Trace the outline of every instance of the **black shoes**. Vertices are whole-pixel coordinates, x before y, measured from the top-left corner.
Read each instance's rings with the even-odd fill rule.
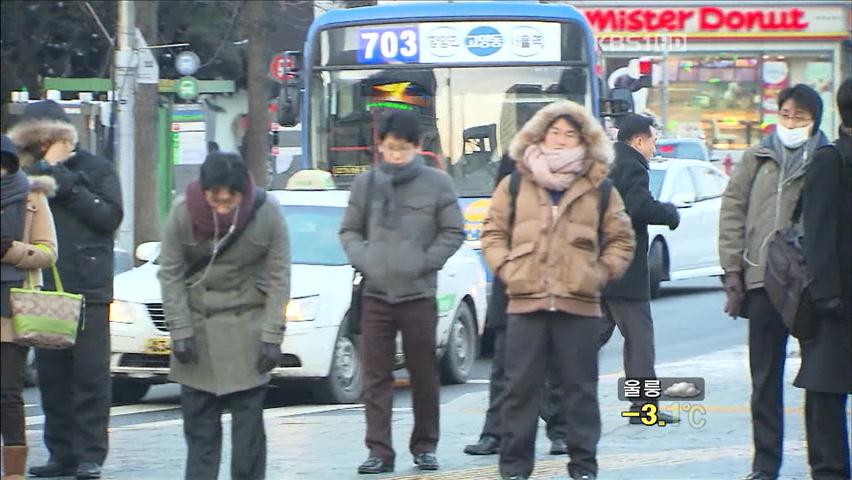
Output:
[[[76,474],[76,470],[75,466],[54,461],[50,461],[46,464],[41,466],[34,466],[29,469],[29,475],[35,477],[41,477],[45,478],[54,477],[72,476]]]
[[[763,471],[754,471],[746,476],[743,480],[776,480],[777,476],[775,476]]]
[[[418,454],[414,456],[414,462],[417,466],[419,470],[430,471],[439,470],[439,465],[437,459],[434,453],[426,452],[428,453],[424,453]]]
[[[101,466],[96,463],[89,463],[88,462],[79,464],[76,470],[76,480],[93,480],[101,478]]]
[[[482,435],[477,443],[468,445],[464,449],[464,453],[471,455],[493,455],[498,453],[499,449],[499,440],[491,435]]]
[[[560,438],[552,439],[550,451],[550,455],[567,455],[568,453],[567,446],[565,440]]]
[[[668,424],[679,423],[680,419],[672,416],[664,411],[658,410],[656,414],[658,421],[662,421]],[[629,422],[631,424],[638,425],[642,425],[641,417],[637,417],[633,416],[635,417],[630,417]],[[631,407],[631,411],[640,411],[639,409]]]
[[[596,480],[597,477],[595,473],[584,471],[575,471],[570,473],[570,478],[574,480]]]
[[[527,480],[529,477],[522,475],[512,475],[504,474],[502,475],[501,476],[501,480]]]
[[[377,474],[391,472],[395,471],[393,463],[387,463],[382,459],[375,457],[370,457],[358,467],[358,474]]]

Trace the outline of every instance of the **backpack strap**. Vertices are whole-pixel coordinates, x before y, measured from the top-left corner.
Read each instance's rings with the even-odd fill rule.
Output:
[[[606,177],[599,186],[600,197],[599,204],[598,232],[599,242],[599,247],[602,247],[603,233],[603,224],[606,211],[607,212],[613,184],[610,178]]]

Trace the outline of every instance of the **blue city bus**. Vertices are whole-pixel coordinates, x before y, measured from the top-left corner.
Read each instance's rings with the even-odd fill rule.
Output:
[[[568,99],[584,105],[598,116],[619,114],[631,109],[629,92],[602,102],[602,83],[596,73],[597,58],[593,33],[582,13],[567,5],[496,1],[455,3],[414,2],[328,11],[313,22],[308,33],[304,52],[288,52],[288,68],[294,79],[284,84],[280,100],[280,124],[302,123],[302,168],[330,171],[338,188],[348,188],[355,176],[377,162],[375,127],[380,116],[393,109],[414,111],[420,119],[423,135],[420,154],[432,165],[445,171],[453,178],[465,217],[467,242],[477,249],[481,226],[490,201],[499,162],[512,137],[533,113],[548,103]]]

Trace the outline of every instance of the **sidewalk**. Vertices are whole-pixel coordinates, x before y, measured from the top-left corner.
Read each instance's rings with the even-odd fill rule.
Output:
[[[678,408],[683,422],[665,427],[630,425],[619,415],[627,403],[618,401],[616,388],[619,373],[605,375],[600,381],[600,399],[603,427],[598,456],[601,479],[737,479],[749,473],[752,449],[749,404],[750,385],[746,347],[740,346],[715,353],[657,366],[658,376],[702,376],[706,379],[707,399],[699,404],[707,410],[703,416],[694,404],[662,405],[663,409]],[[355,473],[357,465],[365,458],[363,412],[360,406],[299,406],[267,409],[265,413],[269,449],[267,478],[275,480],[367,479]],[[407,451],[408,437],[413,421],[410,409],[406,406],[395,408],[393,430],[397,456],[395,473],[368,477],[375,480],[394,479],[499,479],[496,456],[478,457],[462,454],[463,445],[476,441],[487,404],[487,389],[483,389],[442,404],[441,441],[437,452],[442,470],[426,475],[414,469]],[[105,479],[163,479],[182,478],[185,452],[181,420],[177,419],[111,429],[110,455],[105,468]],[[781,475],[783,479],[808,479],[802,409],[804,394],[791,385],[800,361],[793,348],[798,348],[797,342],[791,341],[785,381],[785,460]],[[567,478],[564,456],[556,457],[547,454],[549,443],[541,427],[537,448],[539,453],[533,479]],[[35,465],[47,460],[40,431],[27,431],[32,453],[28,464]],[[224,419],[223,460],[220,478],[229,478],[230,417]]]

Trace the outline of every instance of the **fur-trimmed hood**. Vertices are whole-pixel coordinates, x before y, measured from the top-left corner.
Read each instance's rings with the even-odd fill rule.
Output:
[[[29,176],[30,187],[30,191],[42,193],[49,198],[55,197],[57,186],[56,180],[53,177],[44,175],[37,175],[35,176]]]
[[[51,119],[40,119],[36,120],[24,120],[12,127],[7,134],[18,149],[18,155],[22,167],[31,166],[41,155],[44,148],[58,141],[64,140],[71,141],[75,146],[78,142],[78,135],[74,126],[70,123],[64,121]]]
[[[581,105],[567,100],[549,104],[538,111],[515,135],[509,145],[508,152],[512,159],[519,163],[523,159],[526,148],[530,145],[542,142],[548,126],[559,116],[568,115],[575,119],[581,126],[581,133],[587,152],[587,157],[595,162],[608,166],[614,158],[614,152],[611,143],[599,121]]]

